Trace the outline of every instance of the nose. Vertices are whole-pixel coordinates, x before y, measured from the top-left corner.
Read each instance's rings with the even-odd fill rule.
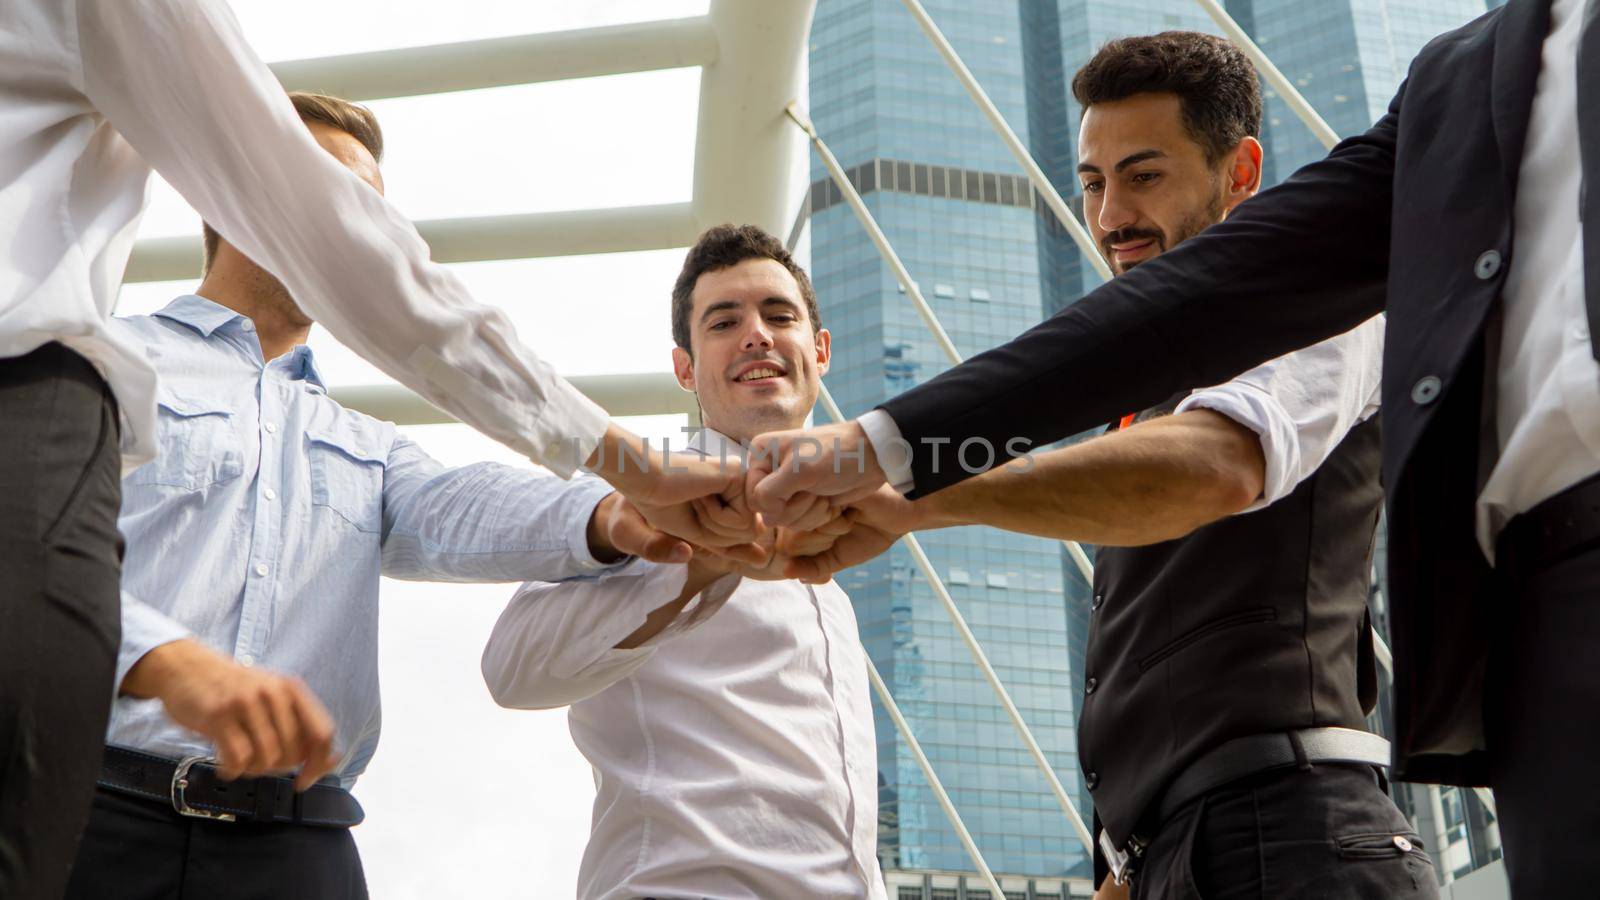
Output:
[[[1101,193],[1097,220],[1101,230],[1108,234],[1135,224],[1138,218],[1137,213],[1131,204],[1127,203],[1120,190],[1107,182]]]
[[[745,330],[740,348],[745,351],[764,350],[770,350],[773,346],[773,337],[770,329],[764,318],[756,315]]]

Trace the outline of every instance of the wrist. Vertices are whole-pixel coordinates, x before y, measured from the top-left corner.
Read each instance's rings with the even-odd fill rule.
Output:
[[[590,517],[586,531],[588,550],[591,557],[598,562],[605,564],[615,563],[629,555],[617,549],[610,539],[610,527],[616,509],[623,499],[620,493],[613,492],[602,498],[596,505]]]
[[[650,448],[646,442],[612,422],[608,427],[594,453],[585,464],[586,469],[605,481],[622,494],[628,496],[645,496],[655,481],[655,475],[651,470]]]
[[[912,531],[919,531],[976,524],[976,522],[960,514],[957,501],[958,497],[954,487],[943,491],[928,495],[910,503]]]

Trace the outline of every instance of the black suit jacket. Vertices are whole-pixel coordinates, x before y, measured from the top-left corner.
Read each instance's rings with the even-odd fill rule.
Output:
[[[1382,398],[1383,466],[1389,517],[1389,580],[1395,655],[1396,774],[1406,779],[1466,784],[1484,783],[1482,696],[1490,572],[1475,539],[1473,521],[1480,476],[1486,322],[1491,321],[1511,258],[1514,193],[1549,15],[1549,0],[1514,1],[1433,41],[1420,52],[1387,114],[1362,136],[1343,141],[1325,158],[1237,208],[1224,222],[1110,282],[1008,344],[982,354],[884,405],[912,446],[916,496],[938,490],[967,476],[956,455],[963,440],[981,436],[998,448],[1019,435],[1041,445],[1148,406],[1182,389],[1221,382],[1256,364],[1345,331],[1382,310],[1389,313]]]

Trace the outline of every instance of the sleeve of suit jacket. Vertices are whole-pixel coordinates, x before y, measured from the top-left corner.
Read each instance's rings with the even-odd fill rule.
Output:
[[[1343,141],[1324,159],[1304,167],[1282,184],[1238,206],[1225,221],[1106,284],[1010,342],[975,357],[883,405],[912,449],[913,499],[972,476],[989,454],[965,443],[984,439],[1002,461],[1014,437],[1044,445],[1164,400],[1181,390],[1222,382],[1262,362],[1346,331],[1384,308],[1396,142],[1404,84],[1385,116],[1363,135]]]

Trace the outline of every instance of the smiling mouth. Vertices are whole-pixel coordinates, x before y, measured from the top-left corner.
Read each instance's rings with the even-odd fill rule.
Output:
[[[751,370],[740,375],[733,380],[737,383],[745,383],[780,378],[783,374],[780,370],[770,367],[759,367]]]

